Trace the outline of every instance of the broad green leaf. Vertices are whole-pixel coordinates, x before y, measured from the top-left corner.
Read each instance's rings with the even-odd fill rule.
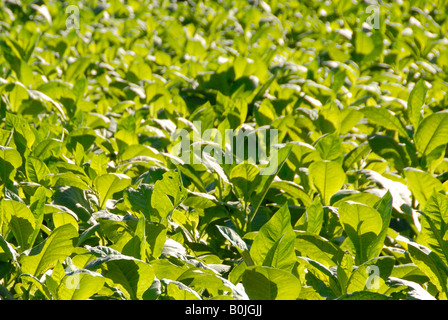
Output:
[[[79,176],[72,172],[65,172],[63,173],[57,174],[53,176],[52,181],[53,185],[57,187],[58,186],[70,186],[83,190],[90,190],[90,188],[86,182],[81,178]]]
[[[28,149],[31,149],[35,141],[35,135],[28,121],[16,115],[9,113],[6,114],[5,124],[6,128],[14,128],[13,137],[14,135],[14,141],[19,151],[23,152]]]
[[[234,246],[241,250],[248,250],[248,248],[246,244],[242,238],[232,229],[228,227],[224,226],[217,226],[218,229],[223,236]]]
[[[218,295],[220,291],[231,291],[231,288],[227,287],[227,281],[223,281],[223,278],[219,277],[217,274],[210,270],[207,270],[195,268],[190,268],[177,278],[176,280],[183,283],[194,290],[200,292],[206,290],[214,296]]]
[[[1,234],[0,235],[0,249],[1,247],[0,256],[0,261],[2,261],[13,260],[15,263],[17,260],[18,254],[11,244],[7,242]]]
[[[12,200],[2,200],[1,205],[2,215],[6,222],[7,221],[12,232],[16,240],[22,251],[29,249],[31,243],[30,241],[35,229],[36,224],[36,220],[33,214],[30,210],[25,204]]]
[[[420,121],[422,117],[422,108],[424,104],[426,99],[426,95],[428,90],[423,79],[420,79],[415,85],[410,94],[408,99],[407,106],[407,114],[408,118],[415,128],[417,128]]]
[[[164,225],[153,223],[148,223],[143,219],[139,219],[134,235],[124,246],[122,250],[123,254],[132,256],[143,261],[151,260],[159,257],[161,253],[166,240],[166,228]]]
[[[217,227],[219,231],[223,236],[225,238],[235,247],[236,247],[246,262],[247,265],[251,266],[254,264],[251,258],[247,245],[241,237],[232,229],[228,227],[224,226],[217,226]]]
[[[33,157],[29,156],[26,161],[25,166],[28,179],[33,182],[39,183],[43,180],[45,176],[49,175],[51,173],[50,171],[44,162],[38,158]]]
[[[98,193],[100,202],[100,208],[103,209],[106,207],[106,200],[111,199],[114,194],[123,190],[130,185],[131,179],[127,175],[114,173],[109,173],[111,174],[106,174],[101,176],[97,176],[93,182],[96,190]]]
[[[287,206],[283,205],[259,231],[250,249],[250,254],[255,265],[261,266],[262,265],[291,271],[296,259],[294,251],[294,246],[295,234],[291,225],[290,214]]]
[[[254,209],[251,213],[249,221],[251,222],[255,216],[265,197],[273,181],[285,163],[291,152],[292,147],[291,143],[277,151],[273,151],[273,153],[270,157],[269,163],[267,167],[264,167],[260,170],[261,180],[259,184],[255,190],[255,194],[253,195],[252,202]]]
[[[67,82],[72,82],[77,79],[80,75],[82,75],[87,68],[91,62],[91,58],[89,57],[81,57],[71,64],[69,66],[67,69],[66,74],[64,75]]]
[[[317,151],[318,151],[322,160],[334,161],[338,161],[342,159],[344,155],[344,153],[340,137],[338,133],[329,134],[324,136],[318,140],[315,146]]]
[[[151,261],[151,265],[153,266],[155,272],[155,276],[160,279],[176,279],[187,270],[188,270],[188,266],[186,265],[176,265],[166,259],[159,259]]]
[[[319,262],[329,268],[339,265],[343,259],[344,253],[340,248],[326,239],[320,236],[315,234],[311,234],[307,232],[300,231],[296,231],[295,249],[299,256],[306,257]]]
[[[380,107],[365,107],[360,110],[367,118],[367,119],[375,124],[385,128],[391,130],[397,131],[400,135],[404,137],[408,137],[408,134],[405,128],[396,115],[391,111],[383,107],[379,106]]]
[[[356,254],[356,263],[359,264],[363,263],[368,260],[369,252],[369,248],[381,232],[383,223],[380,213],[377,210],[362,204],[349,201],[341,204],[339,210],[339,219],[346,233],[355,246]]]
[[[350,169],[371,151],[371,148],[368,142],[363,142],[363,143],[359,145],[346,154],[344,158],[343,165],[344,170],[348,170]]]
[[[429,173],[423,171],[415,168],[406,168],[404,172],[409,190],[411,191],[415,198],[419,203],[421,208],[424,208],[429,198],[430,198],[434,191],[443,191],[443,186],[441,182]]]
[[[161,282],[165,284],[166,286],[166,295],[175,300],[202,300],[200,295],[195,291],[181,282],[167,279],[161,279]]]
[[[289,144],[292,146],[290,154],[288,158],[288,162],[290,162],[298,168],[305,166],[307,166],[312,162],[321,160],[319,153],[313,146],[302,142],[293,141]]]
[[[438,112],[425,117],[418,127],[415,133],[414,138],[415,145],[419,153],[423,155],[427,155],[437,147],[448,143],[448,112],[442,111],[443,112]]]
[[[300,264],[305,264],[307,270],[312,274],[328,288],[332,291],[332,295],[335,297],[340,296],[342,292],[340,284],[337,278],[337,271],[333,268],[329,268],[320,262],[309,258],[305,257],[298,256],[297,258]]]
[[[406,294],[408,298],[408,299],[415,300],[436,300],[432,295],[427,292],[424,288],[417,283],[410,281],[409,281],[394,277],[390,277],[388,282],[388,286],[392,287],[403,286],[407,287]]]
[[[448,299],[448,293],[447,289],[448,283],[448,268],[443,262],[437,254],[426,247],[422,245],[412,242],[408,242],[408,250],[413,263],[417,265],[428,277],[432,283],[436,286],[440,293],[442,299]]]
[[[66,224],[70,224],[74,226],[78,231],[78,227],[79,228],[77,219],[72,215],[68,213],[61,210],[59,211],[54,211],[52,215],[53,221],[55,228]]]
[[[369,144],[373,152],[374,152],[386,160],[387,160],[390,166],[401,172],[402,170],[410,164],[410,159],[405,150],[404,146],[396,142],[394,138],[389,136],[375,135],[370,135],[368,139]]]
[[[396,265],[395,265],[392,271],[391,276],[392,277],[399,278],[405,280],[414,282],[419,284],[422,285],[428,281],[429,281],[429,279],[415,264],[411,263],[408,264]]]
[[[45,213],[45,206],[47,198],[46,195],[46,189],[43,187],[39,187],[31,198],[30,210],[31,210],[35,218],[35,222],[34,231],[31,235],[29,239],[29,247],[34,246],[35,241],[40,233]]]
[[[421,231],[418,237],[418,242],[428,247],[435,252],[446,265],[448,265],[448,241],[447,237],[448,227],[448,197],[435,191],[428,200],[424,208],[421,219]]]
[[[380,213],[382,221],[382,227],[380,232],[377,237],[370,245],[368,249],[368,253],[367,258],[372,259],[378,257],[382,251],[389,227],[392,214],[393,204],[393,200],[391,195],[388,190],[385,195],[374,205],[374,209],[375,209]]]
[[[324,219],[324,211],[319,197],[315,197],[313,204],[308,205],[305,212],[295,225],[295,230],[302,230],[319,235],[321,230]]]
[[[106,262],[107,270],[102,271],[104,276],[114,281],[114,283],[125,289],[129,296],[129,298],[134,300],[141,299],[145,291],[149,289],[154,279],[155,274],[153,269],[150,265],[139,260],[130,260],[132,259],[120,260],[119,259]]]
[[[137,299],[141,299],[146,290],[150,287],[154,279],[155,275],[153,267],[143,261],[130,256],[124,255],[117,251],[107,247],[97,247],[93,248],[89,248],[94,255],[99,257],[89,262],[85,267],[86,269],[95,270],[100,267],[103,269],[102,274],[104,277],[108,278],[125,290],[127,298],[135,300]]]
[[[89,270],[84,269],[80,269],[71,272],[66,275],[62,280],[57,292],[59,300],[86,300],[99,291],[104,285],[106,279],[100,274]]]
[[[313,202],[310,197],[304,190],[301,186],[291,181],[283,180],[276,180],[278,181],[273,181],[271,185],[271,189],[274,188],[286,193],[286,194],[294,199],[301,201],[305,207],[306,207],[310,206]]]
[[[75,243],[78,236],[78,232],[71,224],[67,224],[53,230],[48,238],[44,241],[30,250],[26,255],[22,254],[19,259],[22,266],[22,273],[28,273],[38,278],[49,269],[55,266],[58,261],[62,261],[73,252]]]
[[[301,288],[301,284],[298,278],[295,277],[289,272],[271,267],[261,266],[250,267],[245,270],[243,274],[242,281],[248,295],[251,300],[296,300],[300,294]]]
[[[131,207],[133,211],[139,212],[143,213],[145,217],[149,220],[150,219],[150,215],[152,211],[151,204],[151,197],[153,190],[154,186],[145,183],[141,183],[138,189],[129,188],[125,190],[123,194],[125,202],[129,202],[129,207]]]
[[[22,280],[26,285],[28,282],[35,286],[44,294],[45,298],[49,300],[53,300],[53,298],[50,292],[44,283],[43,283],[38,279],[32,275],[31,274],[23,273],[20,276]]]
[[[254,189],[258,186],[258,182],[262,179],[259,175],[259,169],[255,165],[246,163],[241,163],[236,166],[231,170],[230,177],[230,181],[233,185],[236,190],[237,194],[242,198],[248,201]]]
[[[395,261],[394,257],[389,257],[378,257],[371,260],[365,262],[356,269],[352,274],[348,282],[347,287],[347,293],[353,293],[359,291],[370,291],[374,292],[385,293],[388,289],[386,282],[392,271]]]
[[[6,147],[0,146],[0,176],[2,183],[8,186],[12,185],[12,181],[15,177],[16,171],[22,164],[22,159],[18,151],[10,147]]]
[[[309,175],[310,181],[314,187],[320,194],[322,198],[324,205],[329,205],[331,196],[341,189],[345,182],[346,176],[340,164],[336,162],[324,161],[319,161],[311,164],[309,168]]]
[[[354,34],[354,44],[356,53],[363,56],[367,56],[369,54],[373,51],[375,47],[372,38],[365,34],[364,32],[360,31],[356,31]]]
[[[187,191],[183,185],[181,175],[177,172],[171,171],[164,174],[162,180],[156,181],[151,197],[151,205],[157,212],[159,221],[156,222],[161,222],[165,223],[167,219],[172,213],[181,203],[185,199],[187,195]]]

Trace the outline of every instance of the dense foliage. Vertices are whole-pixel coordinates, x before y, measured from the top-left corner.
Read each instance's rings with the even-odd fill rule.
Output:
[[[448,299],[448,112],[444,111],[447,101],[448,40],[447,1],[400,0],[377,3],[357,0],[313,1],[249,1],[243,0],[199,1],[60,1],[0,0],[0,20],[0,295],[2,299],[443,299]],[[248,153],[241,155],[217,139],[216,131],[224,136],[229,130],[240,135],[249,150],[252,135],[262,141],[261,132],[277,132],[278,144],[264,145],[270,160],[252,159]],[[178,156],[179,132],[187,132],[191,147],[199,151],[192,162]],[[231,163],[216,161],[220,152],[230,152]],[[214,127],[216,135],[203,134]]]

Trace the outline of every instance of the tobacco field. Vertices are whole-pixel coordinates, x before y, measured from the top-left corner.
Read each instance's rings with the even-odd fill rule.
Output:
[[[274,0],[169,1],[165,0],[58,1],[0,0],[0,300],[448,300],[448,291],[448,21],[448,1]]]

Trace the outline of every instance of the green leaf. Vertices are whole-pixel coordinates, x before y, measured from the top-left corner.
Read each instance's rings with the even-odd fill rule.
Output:
[[[305,191],[303,187],[291,181],[283,180],[278,180],[272,182],[271,187],[271,189],[276,189],[281,191],[279,192],[283,192],[293,199],[301,201],[305,207],[306,207],[310,206],[313,202],[310,197]]]
[[[429,279],[415,264],[411,263],[408,264],[396,265],[395,265],[392,271],[391,276],[392,277],[403,279],[405,280],[414,282],[419,284],[422,285],[428,281],[429,281]]]
[[[254,265],[250,255],[249,250],[246,244],[242,238],[232,229],[228,227],[224,226],[217,226],[217,227],[219,231],[233,246],[237,248],[243,258],[246,262],[247,265],[250,266]]]
[[[196,291],[185,285],[181,282],[167,279],[161,279],[161,282],[166,284],[166,292],[167,296],[175,300],[202,300],[200,296]]]
[[[368,154],[371,150],[371,148],[368,142],[363,142],[363,143],[356,147],[346,154],[344,158],[343,165],[344,170],[348,170],[352,168],[355,164]]]
[[[406,294],[407,298],[413,300],[437,300],[421,286],[417,283],[410,281],[409,281],[394,277],[390,277],[388,282],[388,286],[392,287],[398,287],[403,286],[407,287]]]
[[[405,150],[404,146],[396,142],[394,138],[389,136],[375,135],[369,135],[368,140],[369,144],[373,152],[377,154],[382,157],[390,163],[391,167],[397,169],[395,170],[401,171],[410,164],[410,159]]]
[[[348,282],[347,287],[347,293],[353,293],[359,291],[370,291],[382,293],[385,293],[388,289],[386,282],[392,271],[395,261],[394,257],[389,257],[378,257],[371,260],[365,262],[356,269],[352,274]]]
[[[262,266],[260,265],[273,267],[290,271],[295,263],[296,259],[294,251],[294,246],[295,234],[291,225],[290,214],[287,205],[283,205],[272,217],[266,224],[262,226],[254,240],[250,250],[250,254],[255,265]]]
[[[103,287],[106,280],[101,274],[84,269],[79,269],[69,273],[62,279],[57,291],[58,298],[61,300],[86,300],[99,291]]]
[[[115,173],[112,173],[103,175],[96,177],[93,182],[96,190],[98,192],[99,198],[100,208],[103,209],[106,207],[106,201],[111,198],[116,193],[122,191],[130,185],[131,179],[127,175]]]
[[[246,163],[241,163],[232,168],[230,175],[230,181],[233,185],[239,197],[244,199],[247,201],[249,200],[251,195],[254,190],[258,185],[259,181],[261,180],[261,176],[259,176],[259,169],[255,165]]]
[[[324,161],[319,161],[311,164],[309,168],[309,175],[310,181],[314,187],[320,194],[323,200],[323,205],[329,205],[331,196],[341,189],[345,182],[346,176],[340,164],[336,162]]]
[[[299,256],[306,257],[319,262],[329,268],[339,265],[343,259],[344,253],[340,248],[326,239],[318,235],[302,231],[297,231],[296,234],[295,245],[295,249]]]
[[[415,128],[417,128],[422,117],[422,108],[424,104],[426,99],[426,95],[428,90],[423,79],[420,79],[415,85],[410,94],[408,99],[407,106],[407,114],[408,118]]]
[[[9,223],[9,226],[18,244],[21,248],[21,251],[29,249],[30,245],[31,236],[33,235],[36,223],[36,220],[33,214],[30,210],[25,204],[12,200],[2,200],[1,205],[1,209],[3,218]]]
[[[93,254],[100,257],[93,260],[88,263],[84,268],[91,270],[95,270],[101,266],[103,270],[102,275],[114,281],[119,287],[124,289],[127,297],[134,300],[141,299],[146,290],[150,287],[155,277],[154,267],[145,262],[130,256],[124,255],[117,251],[107,247],[97,247],[95,248],[89,248]]]
[[[1,234],[0,235],[0,247],[2,250],[2,252],[0,252],[0,261],[11,260],[15,262],[17,261],[18,254],[11,244],[7,242]]]
[[[267,193],[274,179],[278,174],[285,163],[291,152],[292,145],[290,144],[278,150],[279,151],[275,150],[271,156],[268,166],[264,167],[260,170],[261,180],[252,198],[252,202],[254,210],[251,212],[249,220],[251,223],[255,216]]]
[[[415,144],[417,151],[423,155],[427,155],[437,147],[448,143],[448,111],[442,111],[430,115],[424,118],[416,130],[414,138]]]
[[[290,272],[274,268],[263,266],[259,266],[255,267],[250,267],[245,270],[243,274],[242,281],[248,295],[251,300],[296,300],[300,294],[301,288],[301,284],[298,278],[294,277]]]
[[[306,211],[295,225],[295,230],[302,230],[306,231],[310,233],[319,234],[321,230],[324,219],[324,212],[320,198],[316,197],[313,203],[307,206]]]
[[[426,247],[422,245],[412,242],[408,242],[408,250],[413,263],[417,265],[428,277],[432,283],[436,286],[440,293],[441,294],[440,299],[448,299],[448,268],[443,262],[437,254]]]
[[[22,281],[25,285],[28,282],[35,286],[44,294],[45,298],[49,300],[53,300],[53,298],[50,292],[44,283],[43,283],[38,279],[32,275],[31,274],[23,273],[19,276],[22,278]]]
[[[27,176],[29,180],[30,181],[38,183],[41,183],[45,176],[49,175],[51,173],[50,171],[43,161],[38,158],[37,158],[30,156],[26,159],[25,167]]]
[[[316,145],[316,149],[319,153],[322,160],[337,161],[341,160],[344,155],[344,149],[343,151],[341,140],[338,133],[329,134],[324,136],[317,141]]]
[[[79,57],[75,62],[70,64],[65,74],[65,78],[67,82],[72,82],[82,75],[87,68],[90,64],[91,62],[91,58],[89,57]]]
[[[66,224],[53,230],[48,238],[43,242],[31,249],[26,255],[22,254],[19,259],[22,266],[22,272],[31,274],[38,278],[49,269],[55,266],[58,261],[62,261],[73,252],[78,234],[77,230],[70,224]]]
[[[12,181],[15,177],[16,171],[22,164],[22,159],[20,153],[16,150],[12,148],[0,146],[0,177],[3,183],[8,186],[12,185]]]
[[[420,208],[423,208],[434,191],[443,191],[443,186],[441,182],[430,174],[421,170],[413,168],[406,168],[404,171],[407,182],[408,187],[420,205]]]
[[[248,250],[248,248],[246,244],[242,238],[232,229],[228,227],[224,226],[217,226],[217,227],[220,232],[232,245],[241,250]]]
[[[385,195],[375,204],[374,208],[380,213],[382,221],[382,228],[376,239],[373,240],[368,249],[367,259],[372,259],[378,257],[383,249],[384,244],[390,224],[392,213],[393,205],[393,200],[391,195],[388,190]]]
[[[428,200],[423,210],[421,222],[421,231],[418,237],[418,242],[428,247],[436,253],[447,266],[448,264],[448,241],[447,237],[448,227],[448,197],[438,192],[434,191]]]
[[[172,213],[187,196],[187,191],[183,185],[181,175],[177,172],[171,171],[163,174],[163,179],[156,181],[151,197],[151,206],[157,211],[158,215],[158,222],[166,222],[167,217],[169,217]]]
[[[397,131],[401,136],[405,137],[409,136],[406,129],[397,117],[393,112],[383,107],[365,107],[360,110],[367,118],[367,119],[375,124],[387,129]]]
[[[381,216],[378,211],[363,204],[348,201],[341,204],[339,208],[339,218],[344,229],[350,239],[354,245],[356,252],[356,264],[360,264],[368,260],[369,248],[381,231],[383,223]]]

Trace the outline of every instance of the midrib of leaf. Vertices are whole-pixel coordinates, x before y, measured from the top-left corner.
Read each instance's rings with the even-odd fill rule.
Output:
[[[359,208],[357,208],[357,218],[358,220],[357,231],[359,251],[359,256],[360,262],[364,262],[363,250],[363,246],[361,236],[361,227],[363,223],[362,219],[360,219],[359,210]]]
[[[113,183],[111,183],[107,190],[106,194],[104,196],[104,200],[103,198],[100,205],[101,209],[103,209],[107,200],[109,196],[110,191],[116,180],[116,179],[114,176]]]
[[[426,144],[425,148],[423,152],[423,154],[426,154],[426,149],[427,151],[429,144],[430,146],[430,143],[434,137],[441,126],[445,119],[444,117],[438,124],[436,130],[435,129],[431,135],[431,137]]]
[[[445,257],[446,261],[448,261],[448,249],[446,245],[441,237],[440,232],[442,232],[446,229],[443,228],[443,219],[441,219],[442,226],[441,230],[438,230],[434,224],[431,218],[426,215],[427,214],[422,213],[422,215],[423,215],[430,226],[431,230],[439,245],[442,252]]]
[[[278,166],[276,172],[269,177],[266,181],[266,185],[265,185],[261,194],[258,202],[254,211],[250,215],[249,220],[248,218],[249,223],[248,225],[250,226],[263,200],[267,193],[272,182],[275,178],[283,166],[286,161],[287,157],[288,158],[291,151],[291,147],[290,146],[288,154],[285,158]],[[277,153],[277,157],[279,156],[280,150],[278,150]]]
[[[328,164],[326,161],[325,165],[325,169],[324,186],[323,193],[324,193],[323,197],[325,202],[325,205],[328,205],[327,200],[327,176],[328,168]]]
[[[49,254],[51,255],[47,255],[48,248],[49,249],[56,238],[56,236],[52,238],[50,242],[46,242],[42,250],[38,255],[42,254],[41,255],[41,259],[40,259],[35,271],[35,272],[37,276],[37,273],[43,264],[44,258],[47,258],[55,255]]]

